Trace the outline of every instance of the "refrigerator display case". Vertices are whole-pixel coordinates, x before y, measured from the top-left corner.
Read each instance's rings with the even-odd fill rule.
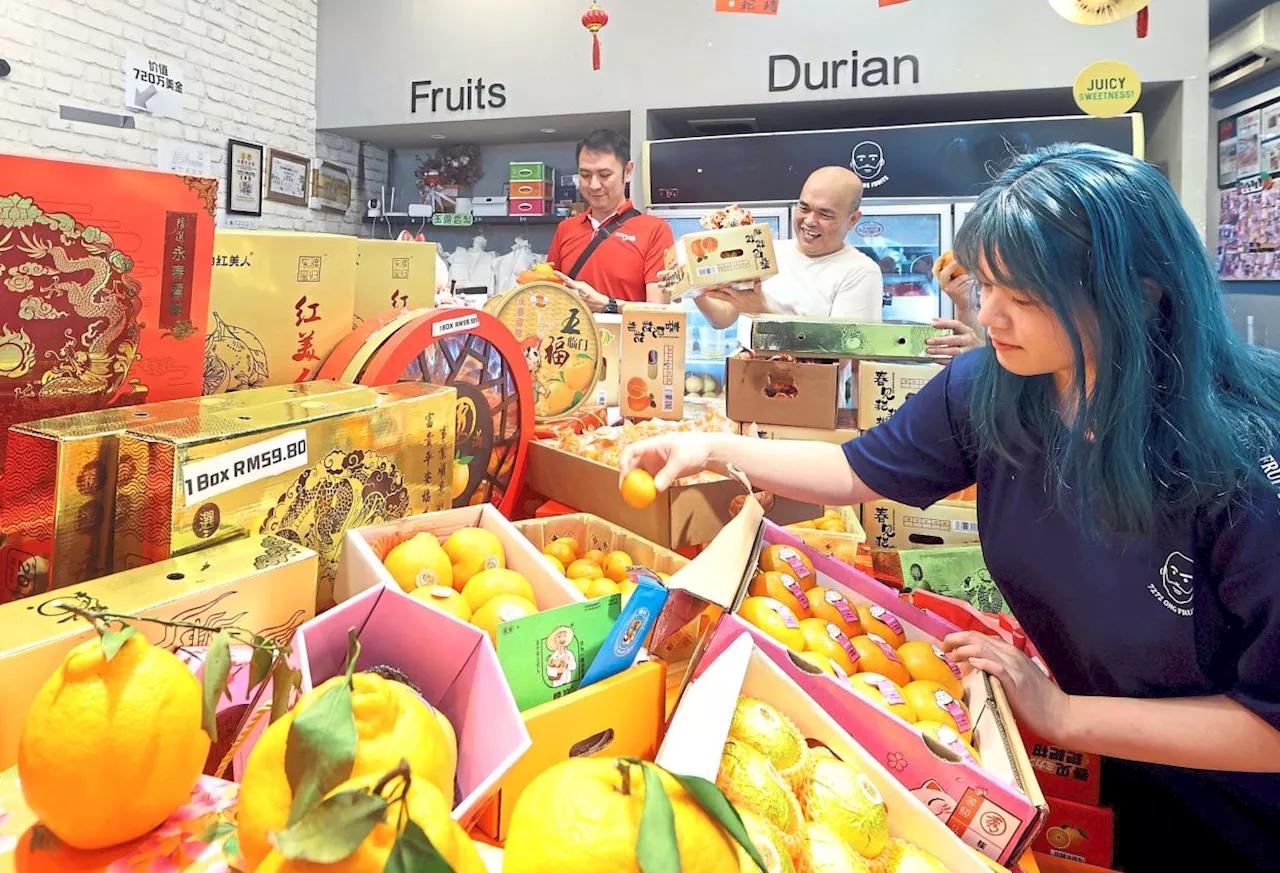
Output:
[[[953,313],[952,303],[941,292],[932,272],[934,264],[952,244],[953,204],[923,205],[881,205],[870,203],[863,207],[863,215],[846,240],[878,264],[884,279],[883,319],[926,322],[938,317],[950,317]]]

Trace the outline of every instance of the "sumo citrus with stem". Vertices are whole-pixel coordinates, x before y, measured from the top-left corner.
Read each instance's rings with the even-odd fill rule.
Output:
[[[358,740],[350,777],[381,776],[395,768],[402,759],[408,760],[412,776],[434,786],[452,798],[458,752],[451,728],[442,727],[447,721],[407,686],[369,673],[356,673],[352,678],[352,707]],[[239,841],[242,854],[250,869],[256,869],[271,851],[268,834],[287,825],[293,796],[284,765],[289,732],[294,720],[317,702],[329,689],[347,679],[339,675],[302,696],[293,710],[268,727],[248,758],[240,788],[237,814]]]
[[[484,570],[506,567],[505,552],[498,537],[490,531],[479,528],[462,528],[449,536],[442,545],[452,564],[454,577],[453,586],[460,591],[471,577]]]
[[[536,603],[535,593],[532,586],[525,576],[512,570],[500,568],[481,571],[470,578],[463,588],[461,594],[473,611],[478,611],[486,603],[501,594],[514,594]]]
[[[652,476],[644,470],[636,469],[627,474],[622,481],[620,489],[624,502],[636,509],[644,509],[651,505],[656,498],[657,490]]]
[[[404,592],[411,592],[420,587],[454,586],[455,582],[452,562],[434,535],[422,531],[391,549],[382,563]]]
[[[144,835],[189,800],[210,748],[210,738],[202,729],[202,695],[199,681],[174,654],[151,645],[142,635],[133,635],[108,662],[101,638],[95,636],[74,648],[38,692],[27,713],[18,745],[17,762],[19,781],[28,806],[48,829],[69,846],[86,850],[112,846]]]
[[[397,837],[401,813],[407,813],[407,819],[418,825],[455,873],[484,873],[487,869],[472,840],[451,817],[451,804],[436,787],[422,780],[412,780],[404,798],[389,805],[382,820],[348,858],[332,864],[322,864],[287,859],[274,849],[256,869],[256,873],[379,873],[384,870]],[[379,777],[364,777],[341,784],[329,796],[359,790],[370,792],[379,784]]]
[[[641,767],[615,758],[576,758],[557,764],[536,777],[521,794],[513,811],[504,851],[503,873],[640,873],[637,845],[647,783]],[[736,844],[673,777],[659,770],[660,781],[672,805],[682,873],[730,873],[738,869]]]
[[[411,596],[442,612],[449,614],[465,622],[470,622],[473,614],[472,609],[461,593],[451,587],[441,586],[418,588],[410,592]]]

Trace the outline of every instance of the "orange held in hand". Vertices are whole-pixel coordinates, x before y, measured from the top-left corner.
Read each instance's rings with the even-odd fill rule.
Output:
[[[630,506],[637,509],[644,509],[651,505],[656,498],[657,492],[653,477],[644,470],[637,469],[632,471],[623,479],[620,489],[623,500]]]
[[[939,275],[949,266],[956,261],[956,259],[953,251],[946,251],[938,260],[935,270],[935,275]],[[962,266],[957,266],[952,278],[960,276],[966,275],[966,272]]]

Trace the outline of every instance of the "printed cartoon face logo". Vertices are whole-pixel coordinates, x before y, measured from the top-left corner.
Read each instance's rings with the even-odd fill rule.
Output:
[[[857,175],[865,181],[871,181],[881,175],[885,167],[885,160],[882,148],[878,143],[871,141],[862,141],[855,146],[852,156],[851,167]]]
[[[1163,590],[1170,601],[1179,606],[1187,606],[1193,600],[1194,565],[1190,558],[1179,552],[1174,552],[1167,557],[1161,572],[1161,579]]]

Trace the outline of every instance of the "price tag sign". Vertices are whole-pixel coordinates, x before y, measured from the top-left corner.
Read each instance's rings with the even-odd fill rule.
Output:
[[[474,225],[474,215],[470,213],[457,214],[455,213],[436,213],[432,215],[432,226],[468,227]]]

